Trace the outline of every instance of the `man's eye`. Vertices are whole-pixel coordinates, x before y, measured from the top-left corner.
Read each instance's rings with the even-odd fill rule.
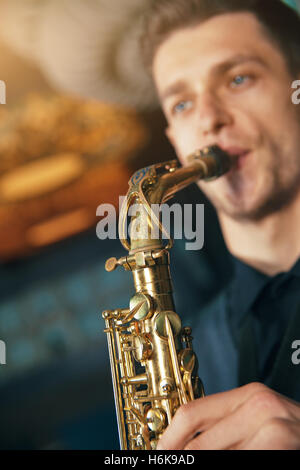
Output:
[[[193,103],[189,100],[185,101],[181,101],[174,106],[173,106],[172,110],[173,114],[176,114],[181,113],[191,108],[192,104]]]
[[[230,82],[230,86],[233,88],[239,87],[240,86],[246,83],[249,79],[250,78],[249,75],[238,75]]]

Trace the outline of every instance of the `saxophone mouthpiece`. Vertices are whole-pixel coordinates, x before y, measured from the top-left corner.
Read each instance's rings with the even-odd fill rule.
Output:
[[[215,145],[199,150],[194,153],[188,158],[189,162],[193,162],[198,161],[202,163],[205,167],[205,171],[206,175],[203,179],[209,181],[218,178],[228,172],[232,168],[233,164],[232,157],[218,146]]]

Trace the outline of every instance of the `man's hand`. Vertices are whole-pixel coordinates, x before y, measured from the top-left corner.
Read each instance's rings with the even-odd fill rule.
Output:
[[[255,450],[259,449],[300,450],[300,404],[277,393],[260,383],[252,383],[245,386],[225,392],[198,399],[180,407],[158,443],[158,450],[199,450],[240,449]]]

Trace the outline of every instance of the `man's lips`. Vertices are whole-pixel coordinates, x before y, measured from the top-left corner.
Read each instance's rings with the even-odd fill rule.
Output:
[[[244,165],[247,158],[251,152],[250,153],[250,149],[249,151],[245,151],[245,152],[239,155],[238,156],[236,162],[236,169],[241,169]]]
[[[224,151],[230,155],[234,164],[232,170],[238,170],[242,168],[246,159],[246,157],[250,154],[251,150],[235,146],[227,146],[229,147],[224,146],[220,146]]]

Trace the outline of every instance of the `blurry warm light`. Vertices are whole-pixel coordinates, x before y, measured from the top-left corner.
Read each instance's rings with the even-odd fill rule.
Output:
[[[55,155],[40,159],[17,168],[3,175],[0,181],[0,195],[1,199],[10,202],[19,201],[38,196],[57,189],[79,177],[83,172],[85,167],[83,159],[78,154],[72,153],[62,153],[64,154]]]
[[[96,209],[101,202],[111,203],[117,207],[119,194],[125,194],[134,161],[149,141],[150,134],[141,116],[134,109],[91,100],[84,100],[58,94],[31,94],[16,106],[0,106],[0,259],[11,260],[34,254],[36,248],[41,248],[97,226]]]
[[[95,217],[88,208],[81,208],[65,214],[58,216],[47,221],[33,226],[28,229],[26,235],[26,239],[31,246],[36,247],[44,246],[81,232],[91,227]]]

